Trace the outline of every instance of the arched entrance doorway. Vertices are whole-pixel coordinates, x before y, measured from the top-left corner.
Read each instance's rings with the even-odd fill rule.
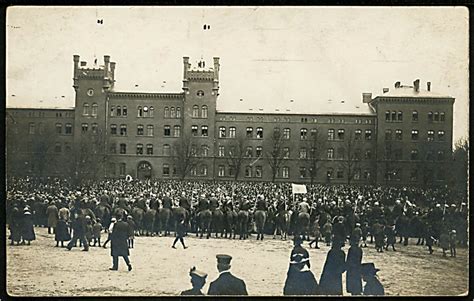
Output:
[[[141,180],[150,179],[151,179],[152,175],[152,166],[149,162],[145,161],[142,161],[138,163],[137,170],[137,178]]]

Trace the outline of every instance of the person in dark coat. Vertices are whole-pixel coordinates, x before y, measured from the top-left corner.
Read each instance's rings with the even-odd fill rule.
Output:
[[[391,224],[393,225],[387,225],[384,230],[384,232],[387,238],[385,248],[385,250],[388,250],[388,246],[392,246],[393,251],[396,251],[395,246],[396,241],[395,224]]]
[[[64,241],[69,241],[71,238],[68,226],[66,222],[63,218],[60,218],[57,223],[55,234],[56,247],[60,246],[59,245],[59,241],[61,243],[61,247],[64,247]]]
[[[108,270],[114,270],[114,271],[118,270],[118,262],[119,256],[123,257],[128,267],[128,271],[132,271],[132,266],[129,259],[128,236],[129,238],[129,226],[126,220],[126,216],[124,215],[121,220],[114,225],[113,230],[111,236],[111,255],[113,258],[113,266]]]
[[[319,219],[317,218],[316,218],[313,223],[312,231],[314,236],[314,239],[310,241],[309,246],[311,249],[312,244],[315,244],[315,248],[317,249],[321,249],[320,248],[318,245],[319,239],[321,234],[320,231]]]
[[[326,259],[321,276],[320,280],[320,284],[321,294],[326,295],[343,295],[342,280],[342,274],[346,269],[345,254],[342,249],[341,251],[342,243],[334,243],[333,241],[332,247],[328,253]]]
[[[433,236],[433,232],[431,227],[429,225],[427,228],[425,240],[426,240],[426,245],[428,248],[430,254],[434,253],[433,252],[433,249],[432,249],[435,239]]]
[[[180,295],[204,295],[201,290],[203,286],[204,286],[206,282],[207,274],[203,272],[199,271],[194,267],[192,267],[189,274],[190,274],[191,280],[192,288],[188,290],[182,291]]]
[[[75,215],[75,219],[71,222],[71,227],[73,231],[72,238],[71,240],[66,247],[66,249],[70,251],[75,244],[76,246],[77,240],[80,240],[84,248],[82,251],[88,251],[89,247],[87,240],[85,236],[86,228],[86,223],[85,218],[80,210],[79,209]]]
[[[136,225],[134,221],[132,216],[128,216],[127,218],[127,222],[129,226],[129,230],[128,243],[129,248],[133,248],[134,246],[134,241]]]
[[[308,251],[303,247],[302,246],[303,241],[301,237],[299,236],[295,236],[294,239],[294,246],[291,252],[290,257],[290,261],[293,261],[295,256],[298,255],[302,255],[305,260],[304,262],[307,267],[310,268],[309,255]]]
[[[346,232],[344,222],[344,218],[343,216],[339,216],[336,223],[333,226],[333,243],[340,244],[341,244],[343,247],[345,242],[346,236]]]
[[[219,277],[210,284],[208,292],[208,295],[248,295],[245,282],[241,279],[231,274],[229,270],[231,266],[230,264],[232,257],[229,255],[221,254],[216,255],[217,261],[217,268],[219,272]]]
[[[326,245],[326,246],[330,246],[331,244],[332,226],[332,225],[330,221],[331,220],[327,220],[327,221],[323,226],[322,230]]]
[[[450,251],[451,257],[456,257],[456,230],[452,230],[449,236],[449,241]]]
[[[384,288],[380,281],[379,281],[377,276],[376,273],[380,270],[376,268],[375,267],[373,263],[365,263],[361,265],[361,271],[363,280],[366,282],[365,287],[364,285],[363,295],[376,296],[378,296],[385,295]]]
[[[93,246],[95,247],[98,242],[98,246],[101,247],[101,241],[100,243],[102,227],[101,221],[98,217],[96,220],[96,221],[93,226],[92,230],[94,243]]]
[[[25,211],[24,214],[22,225],[22,229],[21,233],[22,239],[22,245],[26,241],[29,246],[31,241],[36,239],[36,237],[34,229],[34,224],[32,215],[30,211]]]
[[[361,267],[361,263],[363,255],[363,251],[359,246],[358,242],[354,241],[351,241],[351,246],[348,251],[346,265],[347,269],[346,276],[346,291],[354,295],[361,295],[362,293]]]
[[[10,238],[11,242],[10,245],[14,245],[14,241],[15,242],[19,245],[21,240],[22,233],[21,227],[21,223],[23,218],[23,214],[19,209],[19,208],[15,206],[12,210],[11,213],[11,220],[9,225],[10,231]]]
[[[283,292],[284,295],[319,295],[319,289],[317,281],[314,275],[308,267],[306,263],[310,260],[302,254],[295,254],[290,262],[290,265],[284,287]]]
[[[361,230],[362,239],[363,243],[362,247],[367,247],[367,244],[366,244],[369,228],[368,222],[364,222],[362,225]]]
[[[173,243],[172,248],[176,249],[176,247],[175,246],[178,241],[180,241],[184,249],[188,248],[186,247],[184,242],[184,238],[186,231],[185,222],[183,218],[179,218],[181,219],[177,222],[176,229],[176,237]]]

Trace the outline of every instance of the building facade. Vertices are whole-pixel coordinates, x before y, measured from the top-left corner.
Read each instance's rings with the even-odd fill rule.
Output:
[[[83,178],[120,178],[129,175],[135,178],[187,178],[209,180],[236,180],[300,182],[304,183],[397,184],[444,184],[452,150],[453,110],[454,98],[435,94],[428,83],[424,90],[417,79],[412,86],[403,86],[398,81],[393,89],[384,89],[384,94],[374,97],[369,93],[362,94],[362,105],[367,107],[366,113],[297,114],[293,113],[245,113],[218,111],[216,105],[219,92],[219,58],[214,58],[212,68],[203,68],[204,64],[192,68],[188,57],[183,58],[183,91],[176,93],[155,93],[121,92],[114,89],[116,64],[104,55],[104,65],[89,67],[75,54],[73,86],[76,95],[74,108],[62,109],[7,108],[7,175],[69,176]]]

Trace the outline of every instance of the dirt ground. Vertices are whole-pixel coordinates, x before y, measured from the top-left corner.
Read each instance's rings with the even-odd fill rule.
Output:
[[[267,237],[262,241],[256,241],[254,236],[245,241],[222,239],[198,239],[193,236],[185,238],[189,248],[185,250],[179,244],[177,250],[170,248],[174,237],[136,237],[135,248],[131,250],[131,261],[134,269],[129,273],[122,259],[119,264],[119,271],[108,271],[111,265],[110,244],[107,249],[91,247],[89,252],[82,252],[80,248],[75,248],[71,251],[55,247],[54,235],[48,234],[46,228],[36,228],[37,240],[32,242],[32,246],[11,246],[7,243],[7,292],[14,296],[143,296],[176,295],[191,287],[188,271],[192,265],[209,274],[203,292],[207,292],[210,282],[216,278],[218,274],[215,255],[219,253],[229,254],[233,257],[231,270],[233,274],[245,280],[249,294],[256,296],[269,296],[282,295],[292,244],[290,240],[284,241]],[[410,241],[410,246],[397,245],[397,252],[389,251],[377,253],[372,245],[364,249],[363,262],[373,262],[381,270],[378,274],[387,295],[458,295],[468,293],[468,249],[458,249],[457,258],[443,257],[441,250],[436,247],[434,254],[430,255],[424,247],[414,245],[415,241]],[[311,269],[319,281],[328,248],[321,242],[321,250],[309,249],[306,241],[303,245],[310,251]],[[345,273],[343,279],[345,291]],[[104,241],[107,234],[102,234]],[[347,255],[347,245],[344,249]]]

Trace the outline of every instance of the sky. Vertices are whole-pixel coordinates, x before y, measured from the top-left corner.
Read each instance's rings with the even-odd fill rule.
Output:
[[[95,58],[103,65],[103,55],[109,55],[116,64],[116,91],[181,92],[183,71],[182,56],[189,56],[193,66],[202,59],[212,67],[212,57],[220,57],[220,88],[217,106],[219,111],[250,111],[307,113],[350,112],[367,112],[367,107],[362,104],[362,92],[370,92],[378,96],[386,86],[392,90],[396,81],[412,86],[414,80],[420,79],[422,89],[429,80],[433,92],[454,97],[454,140],[468,137],[469,108],[468,52],[468,10],[463,7],[174,7],[66,7],[8,7],[7,14],[7,107],[74,107],[73,72],[73,55],[77,54],[91,66]],[[209,30],[202,29],[204,24],[211,25]]]

